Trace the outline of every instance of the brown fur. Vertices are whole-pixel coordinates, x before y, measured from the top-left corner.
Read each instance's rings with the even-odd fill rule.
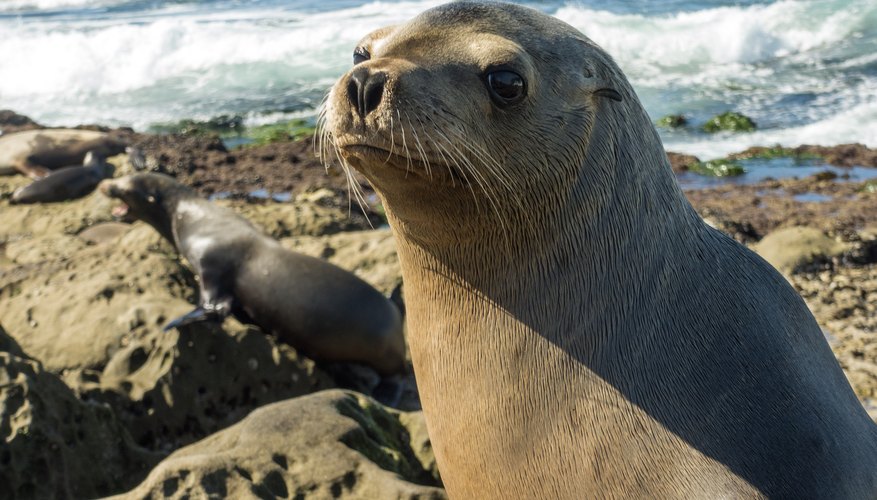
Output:
[[[23,174],[35,179],[44,177],[54,170],[70,166],[81,165],[88,151],[92,151],[99,156],[110,157],[123,152],[127,142],[117,135],[101,132],[76,129],[42,129],[19,132],[0,136],[0,169],[7,170],[13,168]]]
[[[362,119],[348,97],[352,71],[340,79],[328,98],[323,119],[323,145],[332,144],[346,162],[364,173],[378,191],[397,239],[406,287],[410,346],[429,431],[446,488],[454,498],[727,498],[749,497],[868,498],[877,495],[877,435],[805,304],[780,275],[755,254],[702,223],[676,184],[658,135],[622,72],[605,52],[570,26],[529,9],[510,5],[461,2],[435,8],[402,25],[381,30],[362,41],[372,58],[357,65],[387,75],[379,106]],[[510,66],[527,80],[527,96],[520,104],[504,109],[492,103],[484,82],[485,71],[497,64]],[[617,92],[622,102],[609,99],[604,88]]]

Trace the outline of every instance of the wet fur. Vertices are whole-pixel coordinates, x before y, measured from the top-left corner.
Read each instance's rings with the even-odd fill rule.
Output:
[[[231,313],[244,322],[254,323],[315,360],[333,362],[357,362],[371,366],[384,375],[399,373],[405,369],[405,350],[400,313],[381,293],[351,273],[319,259],[287,250],[233,211],[215,205],[169,177],[146,172],[106,182],[100,187],[106,194],[124,201],[136,217],[150,224],[177,247],[198,276],[200,288],[198,308],[177,324],[208,319],[220,320]]]

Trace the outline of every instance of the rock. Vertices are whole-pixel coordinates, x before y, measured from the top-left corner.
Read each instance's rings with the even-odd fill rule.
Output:
[[[43,204],[31,205],[10,205],[5,201],[1,202],[4,223],[0,227],[0,240],[9,240],[24,239],[42,235],[52,237],[61,234],[74,235],[87,228],[98,223],[112,221],[111,211],[113,204],[109,199],[96,192],[81,199],[54,204],[56,209],[47,209]],[[8,198],[16,188],[27,184],[31,181],[23,176],[0,177],[0,198]]]
[[[748,117],[739,113],[730,111],[715,116],[708,121],[703,126],[703,131],[710,133],[714,133],[723,131],[738,132],[751,132],[756,130],[756,124]]]
[[[877,149],[869,148],[862,144],[844,144],[833,146],[823,146],[803,145],[794,149],[800,153],[823,158],[828,163],[832,165],[850,167],[854,166],[877,167]]]
[[[309,255],[322,258],[342,268],[350,270],[388,296],[401,282],[402,276],[394,238],[389,228],[371,230],[344,232],[332,235],[319,237],[301,236],[282,239],[281,244],[286,248]]]
[[[17,113],[11,110],[0,110],[0,132],[7,134],[21,131],[44,128],[43,126],[37,123],[28,117]]]
[[[161,456],[137,447],[107,406],[81,402],[68,387],[53,374],[45,372],[40,363],[25,355],[0,326],[0,437],[0,498],[10,499],[53,498],[88,498],[107,495],[131,487],[141,480]]]
[[[295,350],[258,330],[228,319],[223,325],[204,323],[166,332],[145,324],[155,304],[136,305],[119,320],[133,328],[124,346],[113,353],[100,373],[89,370],[77,372],[73,385],[79,387],[84,397],[108,403],[130,431],[137,443],[154,450],[169,451],[193,442],[236,422],[259,406],[324,389],[335,387],[334,381],[310,360],[297,354]]]
[[[833,171],[827,170],[815,173],[811,176],[814,180],[819,181],[831,181],[836,179],[839,177],[838,174]]]
[[[366,397],[347,391],[331,390],[273,404],[257,409],[241,422],[192,445],[176,451],[156,467],[142,484],[118,498],[172,497],[177,498],[252,498],[404,498],[437,499],[446,497],[413,449],[409,432],[400,413],[386,409]],[[419,417],[404,417],[405,422]]]
[[[49,372],[59,373],[64,370],[103,366],[130,333],[129,325],[118,322],[134,304],[153,306],[147,319],[150,328],[157,329],[166,321],[192,308],[187,299],[193,295],[191,273],[182,268],[167,244],[162,241],[156,232],[139,222],[115,244],[87,247],[85,242],[74,236],[55,236],[54,244],[49,235],[9,242],[6,252],[18,266],[6,271],[0,271],[0,322],[6,325],[26,351],[41,361]]]
[[[365,230],[371,228],[364,217],[351,218],[345,209],[334,206],[329,206],[309,200],[306,196],[301,196],[290,202],[280,202],[250,203],[240,200],[220,200],[217,204],[230,207],[260,227],[268,234],[277,239],[293,236],[323,236],[341,232]]]
[[[737,241],[744,244],[750,244],[758,241],[762,237],[750,223],[737,221],[729,218],[722,212],[706,209],[700,213],[706,223],[712,227],[721,231],[730,236]]]
[[[874,403],[877,396],[877,304],[874,300],[874,294],[877,289],[877,265],[860,267],[838,266],[817,275],[802,273],[789,276],[790,282],[803,297],[819,323],[831,336],[832,340],[830,344],[856,393],[871,410],[875,409]]]
[[[729,155],[727,159],[748,159],[752,158],[769,159],[786,157],[801,160],[821,159],[830,165],[846,167],[860,166],[871,167],[877,167],[877,149],[869,148],[865,145],[856,143],[857,144],[843,144],[834,146],[802,145],[795,147],[785,147],[777,145],[771,147],[753,146],[741,152]]]
[[[690,167],[701,163],[699,159],[695,156],[677,153],[668,151],[667,154],[671,167],[674,173],[679,173],[687,171]]]
[[[851,242],[852,248],[846,256],[846,261],[851,264],[856,265],[867,265],[877,263],[877,225],[872,224],[856,232],[851,238]]]
[[[79,232],[77,236],[88,244],[99,244],[111,242],[117,240],[131,229],[131,224],[116,222],[104,222],[89,227]]]
[[[222,325],[208,324],[191,326],[180,331],[162,332],[164,323],[190,310],[196,295],[194,276],[180,264],[173,249],[150,226],[137,222],[110,245],[87,246],[79,237],[58,235],[55,240],[77,245],[74,259],[49,255],[0,273],[0,321],[11,327],[19,344],[43,362],[49,371],[64,375],[65,382],[90,399],[110,404],[139,444],[154,450],[168,451],[201,438],[238,420],[259,405],[335,386],[333,380],[308,359],[298,356],[295,350],[256,329],[228,320]],[[8,249],[16,259],[22,260],[18,247],[29,248],[26,239]],[[46,254],[55,253],[47,235]]]
[[[785,273],[791,273],[830,262],[833,258],[838,257],[848,249],[849,245],[836,241],[817,229],[808,227],[796,226],[777,230],[768,234],[758,243],[753,245],[753,249],[776,268]]]
[[[660,127],[669,128],[679,128],[683,127],[689,123],[685,116],[680,114],[675,115],[667,115],[661,118],[656,121],[656,125]]]
[[[399,413],[399,420],[406,428],[410,437],[410,446],[413,452],[422,465],[425,471],[429,473],[434,484],[441,484],[441,479],[431,442],[429,438],[425,419],[422,411],[404,412]]]

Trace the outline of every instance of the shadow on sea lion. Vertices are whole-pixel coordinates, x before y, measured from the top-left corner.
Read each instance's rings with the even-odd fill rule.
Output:
[[[8,175],[17,172],[36,179],[47,176],[53,170],[73,165],[81,165],[84,161],[86,153],[90,151],[103,157],[108,158],[127,151],[132,154],[132,163],[137,170],[141,170],[144,165],[141,154],[134,148],[130,148],[129,139],[123,133],[73,129],[42,129],[17,132],[0,136],[0,173]]]
[[[115,170],[114,166],[108,163],[103,156],[91,151],[86,154],[83,165],[65,167],[51,173],[45,177],[37,179],[29,185],[19,188],[13,193],[10,202],[14,204],[19,204],[66,201],[83,197],[91,193],[101,181],[112,176]]]
[[[429,434],[444,484],[451,498],[826,498],[877,498],[877,428],[863,409],[806,304],[786,280],[759,256],[706,224],[688,202],[674,177],[657,131],[624,74],[611,57],[575,28],[529,7],[489,2],[455,2],[431,9],[408,22],[374,31],[353,48],[353,67],[335,84],[322,109],[320,151],[337,151],[345,165],[358,169],[375,188],[395,236],[405,285],[409,345]]]
[[[243,322],[257,325],[316,361],[329,362],[361,363],[386,376],[402,373],[406,364],[401,315],[394,305],[377,290],[353,274],[320,259],[289,251],[232,210],[213,204],[169,176],[155,173],[142,173],[102,182],[99,189],[109,197],[120,199],[125,205],[113,213],[118,216],[127,213],[148,223],[173,244],[186,259],[198,276],[200,290],[198,306],[187,314],[170,322],[167,329],[207,320],[221,320],[231,314]]]

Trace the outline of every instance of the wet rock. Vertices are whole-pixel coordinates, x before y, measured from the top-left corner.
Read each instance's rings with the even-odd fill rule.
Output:
[[[685,126],[689,123],[685,116],[680,114],[675,115],[667,115],[661,118],[656,121],[656,125],[660,127],[669,128],[680,128]]]
[[[715,116],[705,123],[702,128],[705,132],[714,133],[723,131],[738,132],[750,132],[756,130],[756,124],[752,119],[740,113],[730,111]]]
[[[88,498],[102,496],[133,487],[161,457],[136,446],[108,407],[82,402],[58,377],[45,371],[40,363],[26,355],[0,326],[0,498],[16,499],[47,498]]]
[[[804,145],[796,148],[796,150],[808,155],[821,157],[828,163],[832,165],[849,167],[856,166],[877,167],[877,149],[869,148],[862,144],[844,144],[835,146],[822,146]]]
[[[410,433],[404,424],[413,418],[385,408],[365,397],[351,392],[332,390],[268,405],[255,411],[240,423],[174,453],[157,466],[143,483],[120,498],[169,497],[179,498],[215,496],[225,498],[259,497],[264,498],[401,498],[439,499],[446,497],[412,447]]]
[[[699,159],[695,156],[677,153],[668,151],[667,154],[671,167],[675,174],[687,171],[690,167],[701,163]]]
[[[828,263],[848,250],[849,245],[828,237],[823,232],[813,228],[800,226],[781,229],[768,234],[758,243],[752,247],[755,251],[776,268],[785,273],[789,273],[809,269]]]
[[[173,176],[190,176],[197,170],[226,163],[227,150],[218,136],[210,134],[204,135],[193,134],[189,135],[143,135],[133,144],[147,156],[155,159],[153,166],[155,171]]]
[[[871,167],[877,167],[877,149],[869,148],[865,145],[856,143],[857,144],[843,144],[834,146],[802,145],[795,147],[785,147],[778,145],[769,147],[759,146],[751,147],[741,152],[729,155],[727,159],[746,159],[755,158],[768,159],[785,157],[800,160],[822,159],[830,165],[846,167],[860,166]]]
[[[730,160],[719,159],[687,165],[687,170],[700,175],[715,177],[733,177],[743,175],[746,171],[740,164]]]
[[[742,185],[725,184],[713,188],[684,191],[686,196],[695,208],[705,217],[723,219],[751,226],[757,234],[766,234],[778,228],[796,226],[807,226],[817,228],[830,235],[837,236],[846,241],[859,229],[874,223],[874,215],[877,211],[877,196],[863,191],[864,183],[850,182],[820,181],[807,177],[800,179],[782,179]],[[801,202],[798,195],[818,195],[818,202]]]
[[[762,237],[750,223],[746,222],[736,221],[728,218],[721,212],[710,210],[704,210],[701,214],[707,224],[721,231],[730,236],[737,241],[744,244],[748,244],[756,242]]]
[[[175,176],[181,182],[191,186],[204,195],[254,202],[253,193],[260,193],[269,198],[273,196],[296,196],[322,190],[329,190],[334,194],[325,201],[348,214],[356,223],[377,226],[383,222],[378,210],[359,203],[356,192],[370,205],[377,205],[377,196],[363,177],[353,170],[346,172],[335,162],[329,161],[325,164],[315,154],[313,136],[296,140],[276,142],[226,150],[218,136],[180,135],[143,136],[135,145],[143,151],[152,170]]]

